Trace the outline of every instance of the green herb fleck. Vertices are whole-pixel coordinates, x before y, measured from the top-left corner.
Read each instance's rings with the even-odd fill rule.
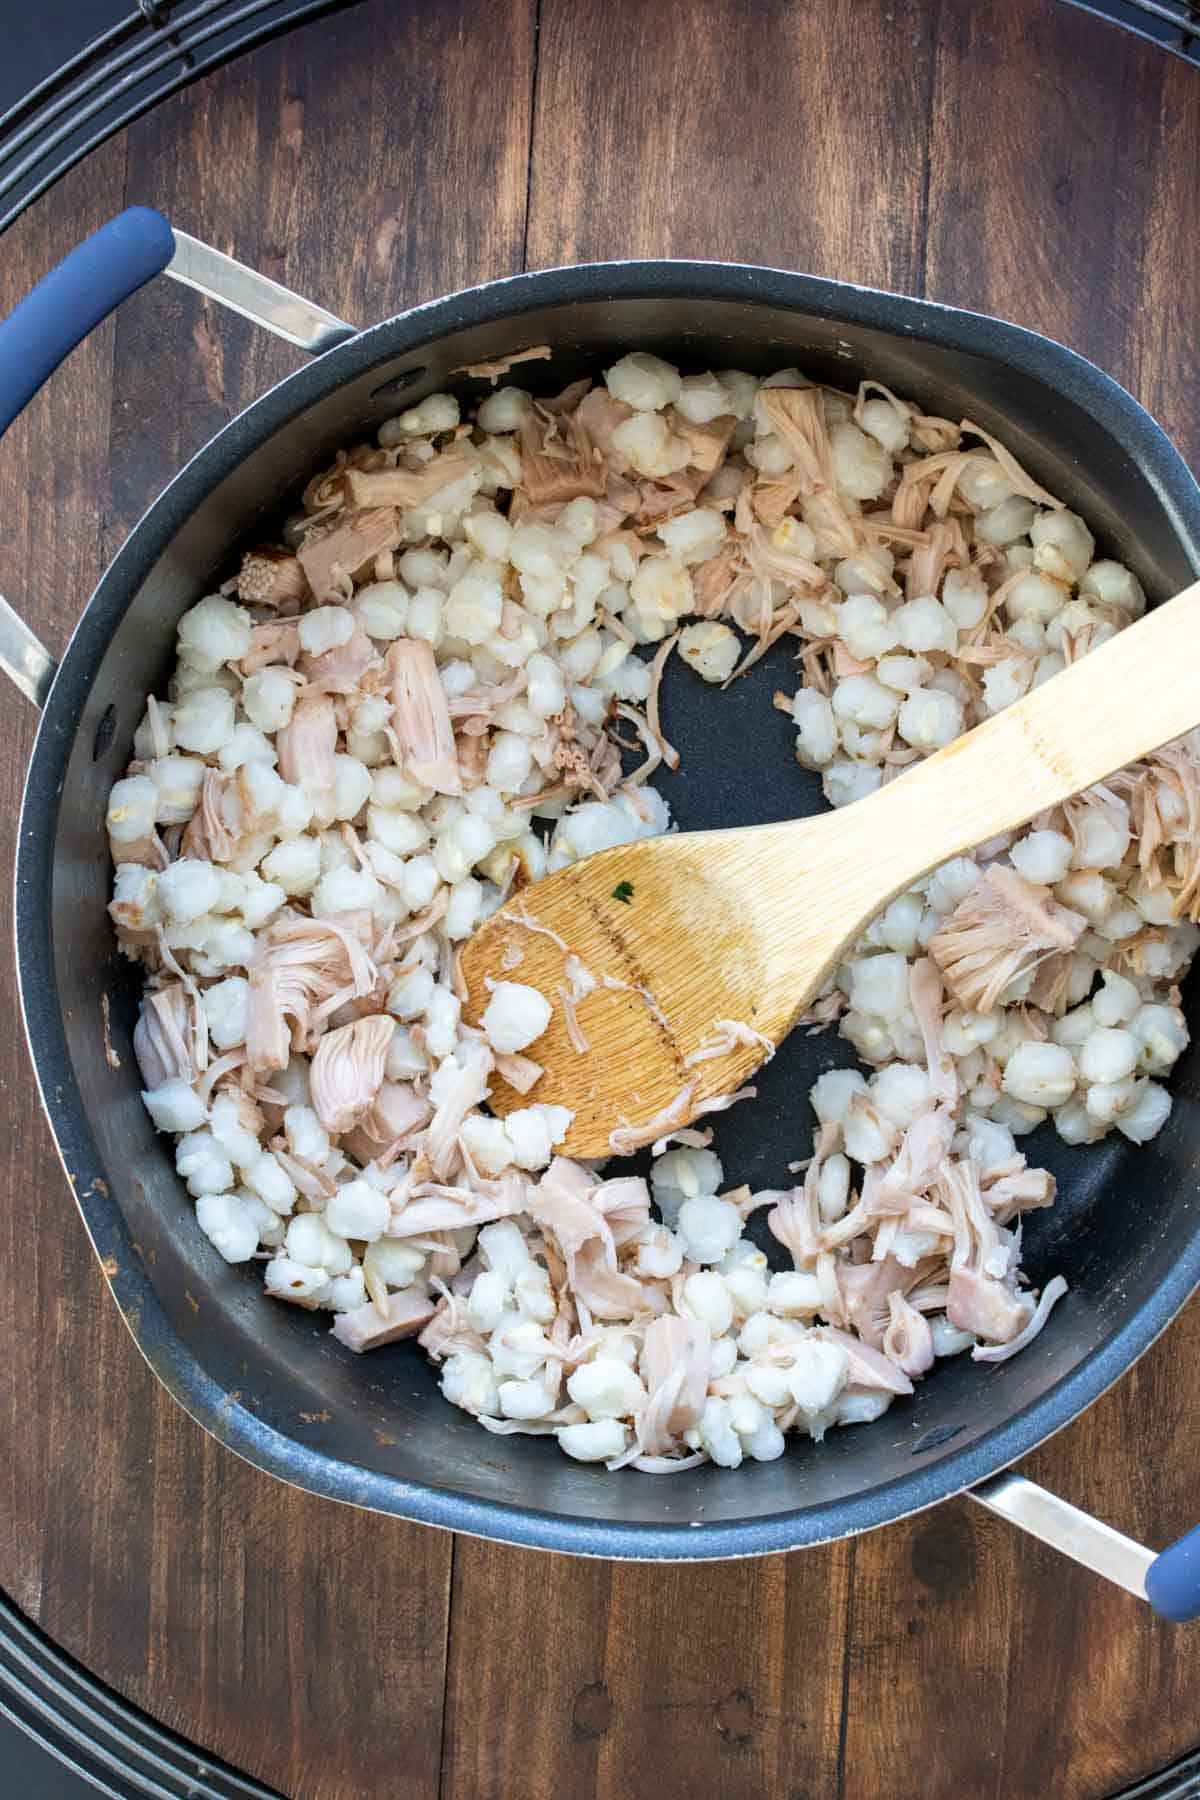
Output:
[[[621,880],[612,892],[612,898],[619,902],[627,904],[631,902],[634,894],[634,886],[629,880]]]

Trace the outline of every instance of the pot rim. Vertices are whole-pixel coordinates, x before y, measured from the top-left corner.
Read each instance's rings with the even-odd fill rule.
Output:
[[[178,1339],[138,1256],[102,1163],[71,1068],[58,1000],[51,928],[52,855],[61,791],[90,679],[139,587],[187,518],[252,449],[325,394],[399,354],[412,353],[457,330],[572,302],[633,298],[736,301],[819,315],[988,357],[1047,384],[1081,405],[1131,452],[1152,481],[1192,565],[1200,575],[1200,489],[1165,433],[1131,395],[1096,365],[1056,341],[1001,319],[859,285],[755,265],[682,259],[588,263],[513,275],[427,302],[365,329],[282,380],[229,422],[190,459],[143,515],[103,575],[73,632],[42,713],[22,800],[15,875],[16,960],[23,1021],[44,1110],[91,1241],[132,1338],[161,1382],[196,1422],[242,1459],[308,1492],[411,1520],[531,1548],[634,1560],[700,1560],[780,1552],[850,1537],[939,1503],[1000,1471],[1080,1416],[1151,1346],[1200,1283],[1200,1221],[1159,1288],[1098,1348],[1044,1394],[964,1448],[931,1447],[929,1462],[851,1499],[720,1525],[617,1523],[550,1513],[402,1480],[340,1460],[277,1431],[230,1398]]]

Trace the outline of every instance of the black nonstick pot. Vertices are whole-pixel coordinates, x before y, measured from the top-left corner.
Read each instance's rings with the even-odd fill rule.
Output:
[[[32,296],[0,330],[0,425],[90,323],[161,267],[320,354],[238,416],[180,472],[129,536],[86,608],[58,671],[9,609],[0,636],[11,674],[44,706],[22,806],[16,892],[17,950],[25,1022],[43,1099],[77,1201],[117,1302],[144,1356],[186,1410],[234,1452],[317,1494],[518,1544],[610,1557],[691,1559],[782,1551],[870,1529],[966,1490],[1179,1618],[1200,1609],[1200,1533],[1159,1558],[1003,1470],[1076,1416],[1137,1360],[1200,1282],[1200,1044],[1185,1055],[1173,1076],[1174,1113],[1162,1134],[1137,1152],[1122,1140],[1076,1150],[1035,1138],[1028,1148],[1060,1177],[1058,1205],[1026,1221],[1026,1262],[1036,1283],[1061,1270],[1072,1286],[1033,1348],[1005,1364],[946,1361],[878,1423],[794,1443],[778,1462],[658,1478],[571,1463],[547,1440],[489,1436],[441,1398],[433,1372],[412,1343],[356,1358],[334,1341],[320,1317],[266,1300],[254,1269],[227,1266],[200,1233],[168,1152],[143,1111],[131,1041],[139,977],[117,954],[105,910],[111,876],[103,821],[108,788],[126,764],[146,693],[167,677],[180,613],[231,571],[234,546],[285,510],[314,469],[415,399],[448,386],[469,398],[487,387],[462,369],[543,342],[555,353],[518,371],[548,392],[638,346],[693,368],[800,366],[810,376],[849,388],[869,374],[942,415],[970,418],[1001,437],[1033,474],[1087,518],[1105,551],[1131,564],[1152,597],[1165,597],[1200,574],[1200,490],[1160,429],[1114,381],[1060,345],[998,320],[789,272],[697,262],[634,262],[546,271],[486,284],[358,332],[139,211],[85,246],[86,281],[68,265]],[[685,672],[664,690],[666,722],[684,763],[665,790],[684,828],[764,821],[817,810],[820,790],[792,761],[790,734],[769,695],[793,667],[782,647],[725,696],[702,690]],[[820,1068],[852,1059],[838,1039],[795,1037],[763,1074],[758,1102],[723,1119],[717,1141],[731,1178],[776,1186],[810,1137],[806,1090]]]

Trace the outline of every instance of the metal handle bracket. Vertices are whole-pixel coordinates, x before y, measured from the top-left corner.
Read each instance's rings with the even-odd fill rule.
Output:
[[[318,355],[356,335],[356,328],[255,270],[182,231],[174,229],[175,251],[163,272],[175,280],[194,289],[295,346]]]
[[[1146,1576],[1157,1554],[1017,1473],[1005,1472],[967,1491],[968,1497],[1065,1555],[1145,1601],[1147,1597]]]
[[[970,1498],[1033,1535],[1041,1541],[1145,1601],[1165,1620],[1182,1623],[1200,1618],[1200,1525],[1157,1554],[1018,1474],[1007,1471],[967,1491]]]
[[[6,599],[0,596],[0,668],[26,698],[40,710],[48,694],[57,666],[49,652]]]

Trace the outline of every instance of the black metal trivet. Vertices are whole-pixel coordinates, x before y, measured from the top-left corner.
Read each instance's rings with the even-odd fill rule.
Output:
[[[56,1796],[79,1793],[78,1778],[114,1800],[278,1800],[276,1793],[161,1727],[79,1667],[0,1594],[0,1719],[20,1728],[45,1754],[44,1778],[32,1789],[27,1775],[20,1791]],[[0,1789],[7,1797],[17,1790],[0,1776]],[[14,1767],[7,1759],[4,1765],[10,1776]],[[60,1781],[52,1757],[63,1772]]]
[[[1120,25],[1200,66],[1200,3],[1196,0],[1065,0],[1080,9]]]
[[[118,129],[200,75],[293,26],[354,2],[350,0],[139,0],[40,0],[32,6],[22,2],[6,25],[4,63],[0,86],[0,150],[0,232],[59,176]]]

